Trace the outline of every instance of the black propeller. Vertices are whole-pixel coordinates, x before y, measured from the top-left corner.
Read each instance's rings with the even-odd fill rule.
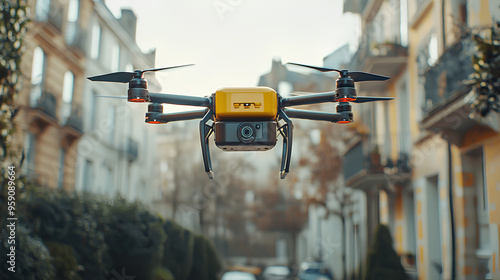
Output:
[[[110,98],[122,99],[126,99],[129,97],[115,96],[109,96],[95,95],[95,97]]]
[[[117,72],[101,75],[90,77],[87,78],[92,81],[108,82],[127,83],[134,78],[142,78],[144,73],[147,72],[154,72],[164,70],[190,66],[195,65],[193,64],[186,64],[188,65],[183,65],[152,69],[142,70],[137,70],[133,72]]]
[[[391,97],[366,97],[358,96],[357,95],[356,100],[350,102],[357,103],[361,103],[377,101],[385,101],[395,99]]]
[[[329,68],[320,67],[301,64],[295,63],[286,63],[289,64],[314,69],[323,72],[330,72],[335,71],[340,73],[341,77],[350,76],[355,82],[370,81],[383,81],[389,79],[390,79],[390,77],[369,73],[357,71],[352,71],[352,72],[345,70],[341,70]]]

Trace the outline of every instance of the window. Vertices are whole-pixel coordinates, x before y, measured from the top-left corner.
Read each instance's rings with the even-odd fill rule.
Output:
[[[37,0],[36,3],[36,20],[39,21],[47,21],[48,19],[50,8],[50,0]]]
[[[97,100],[97,96],[96,98],[97,93],[94,91],[92,91],[91,95],[90,93],[89,110],[89,126],[88,124],[89,130],[96,128],[97,112],[98,112],[97,107],[98,105]]]
[[[77,40],[78,32],[79,7],[79,0],[70,0],[69,3],[67,19],[66,36],[66,41],[69,43],[73,43]]]
[[[112,48],[111,59],[111,71],[115,72],[120,70],[119,69],[120,63],[119,64],[120,52],[120,48],[118,44],[114,44]]]
[[[90,191],[92,188],[93,180],[92,182],[93,176],[93,165],[92,161],[88,160],[86,160],[83,167],[82,178],[82,188],[80,188],[84,191]]]
[[[400,25],[401,31],[400,29],[401,35],[401,45],[406,46],[408,46],[408,5],[407,0],[401,0],[400,3]]]
[[[116,119],[115,118],[116,113],[115,115],[116,110],[114,106],[110,106],[108,110],[108,120],[109,125],[107,126],[108,130],[109,139],[109,143],[112,144],[114,143],[115,133],[115,127],[116,129],[115,123]]]
[[[397,113],[399,117],[397,119],[399,135],[399,152],[402,154],[409,155],[411,150],[412,142],[411,144],[410,119],[409,114],[410,110],[410,106],[409,95],[406,81],[399,85],[399,89],[397,95]]]
[[[106,173],[105,178],[105,184],[103,192],[109,194],[113,194],[115,191],[114,187],[113,172],[112,168],[110,166],[106,166],[104,169]]]
[[[69,117],[71,113],[72,102],[74,91],[74,75],[71,71],[67,71],[64,76],[63,92],[61,108],[60,109],[60,123],[62,124],[66,123],[66,122]]]
[[[420,48],[420,51],[418,52],[417,59],[418,71],[420,75],[424,74],[430,67],[434,66],[438,59],[438,43],[437,36],[434,32],[430,37],[428,42]]]
[[[98,59],[100,53],[101,29],[100,25],[97,23],[95,23],[92,30],[92,35],[91,48],[90,55],[92,59]]]
[[[429,66],[434,66],[438,59],[438,44],[437,37],[435,33],[433,33],[429,42],[428,49],[428,57],[427,61]]]
[[[30,103],[32,107],[36,106],[42,94],[44,88],[45,72],[45,59],[46,61],[45,55],[43,51],[39,46],[34,51],[33,62],[32,66],[31,83],[32,87],[30,99]]]
[[[63,147],[60,152],[60,162],[59,166],[58,185],[58,189],[63,189],[63,185],[64,173],[66,151]]]
[[[36,136],[33,134],[28,132],[25,139],[24,148],[25,160],[23,166],[23,173],[28,175],[28,177],[35,172],[35,165],[36,143]]]

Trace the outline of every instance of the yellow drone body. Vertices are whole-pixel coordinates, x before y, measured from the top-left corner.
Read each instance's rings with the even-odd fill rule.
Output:
[[[215,118],[220,121],[235,120],[275,120],[278,113],[278,94],[272,88],[266,87],[226,87],[218,89],[215,93]]]

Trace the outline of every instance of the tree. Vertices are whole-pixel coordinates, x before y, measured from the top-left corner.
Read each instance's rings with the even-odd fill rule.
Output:
[[[17,111],[14,104],[14,101],[18,93],[18,88],[21,76],[20,64],[23,47],[23,38],[26,32],[26,24],[28,21],[26,14],[26,1],[16,1],[8,0],[0,2],[0,162],[4,163],[0,166],[2,195],[6,193],[2,190],[6,187],[7,180],[5,180],[7,170],[5,165],[20,164],[19,154],[12,144],[12,137],[15,131],[14,121]]]
[[[478,34],[472,34],[472,37],[476,44],[477,51],[472,56],[474,71],[464,83],[472,86],[474,93],[471,103],[472,112],[469,117],[473,118],[478,116],[482,117],[486,117],[491,111],[500,112],[500,34],[497,27],[491,27],[490,39]]]
[[[392,245],[393,241],[388,227],[384,225],[380,224],[375,231],[375,241],[369,251],[367,261],[367,272],[365,280],[404,280],[409,278],[401,264],[400,259]]]
[[[266,231],[279,231],[289,233],[291,238],[291,263],[296,262],[296,249],[297,237],[307,222],[308,217],[307,206],[300,200],[295,199],[291,193],[284,193],[288,191],[285,187],[281,191],[275,187],[269,187],[262,190],[257,194],[260,198],[260,203],[254,206],[254,211],[253,220],[259,230]],[[276,181],[270,180],[270,186],[276,186],[279,184]]]
[[[334,143],[342,140],[328,127],[324,127],[321,131],[321,139],[317,145],[312,145],[311,149],[314,155],[314,161],[310,163],[312,175],[312,181],[319,184],[315,194],[308,198],[308,204],[319,205],[323,207],[327,212],[325,218],[332,214],[340,218],[342,225],[342,236],[343,240],[342,245],[342,255],[343,279],[347,279],[346,256],[346,209],[353,204],[352,195],[352,191],[337,182],[342,170],[342,161],[338,149]],[[331,194],[337,203],[337,207],[333,208],[327,207],[328,198],[328,194]]]
[[[144,205],[128,202],[122,198],[110,199],[106,197],[83,193],[71,194],[61,191],[34,188],[23,193],[19,200],[18,216],[23,217],[23,223],[16,228],[16,273],[12,273],[7,269],[9,265],[5,260],[0,266],[0,279],[24,279],[33,280],[38,279],[93,280],[118,278],[122,274],[132,278],[150,280],[186,280],[190,279],[209,280],[215,279],[221,268],[219,258],[210,242],[204,237],[195,235],[169,221],[165,221],[147,211]],[[7,219],[0,220],[1,252],[7,252],[12,245],[8,244]]]

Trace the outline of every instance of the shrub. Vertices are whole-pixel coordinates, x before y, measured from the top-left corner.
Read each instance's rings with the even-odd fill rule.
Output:
[[[104,197],[88,194],[70,194],[60,191],[34,189],[23,193],[18,199],[17,216],[22,218],[22,227],[18,225],[16,239],[16,273],[9,272],[5,257],[9,248],[7,227],[4,223],[0,229],[1,238],[0,248],[2,252],[0,256],[1,264],[0,279],[45,280],[63,279],[68,280],[106,280],[123,276],[143,280],[185,280],[189,279],[204,280],[215,280],[221,266],[212,244],[204,237],[198,236],[170,221],[165,222],[159,217],[150,213],[141,204],[128,202],[121,198],[111,200]]]
[[[368,253],[367,264],[367,272],[365,280],[400,280],[409,279],[409,278],[401,264],[399,257],[393,248],[392,243],[392,238],[388,227],[384,225],[380,224],[375,231],[375,239],[373,244]]]

